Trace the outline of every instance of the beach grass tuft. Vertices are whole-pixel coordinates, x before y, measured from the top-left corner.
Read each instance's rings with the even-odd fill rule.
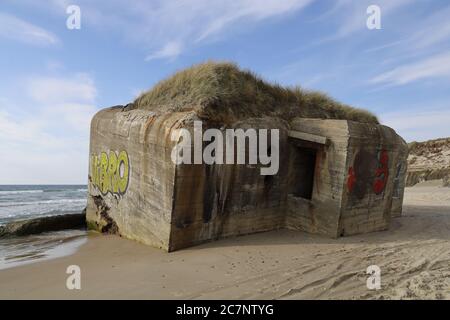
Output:
[[[257,75],[250,71],[240,69],[235,63],[208,61],[181,71],[155,85],[153,88],[139,96],[134,103],[135,108],[146,109],[161,112],[194,111],[201,117],[215,119],[219,121],[240,120],[251,117],[268,116],[278,116],[284,118],[290,118],[296,116],[308,118],[335,119],[351,120],[366,123],[379,123],[377,117],[368,111],[352,107],[341,103],[321,92],[305,90],[299,87],[284,87],[278,84],[272,84],[265,81]]]

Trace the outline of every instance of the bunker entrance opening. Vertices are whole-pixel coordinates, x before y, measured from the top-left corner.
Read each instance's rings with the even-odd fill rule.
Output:
[[[311,200],[312,198],[314,182],[316,161],[317,151],[316,149],[296,146],[293,149],[292,175],[291,176],[290,191],[289,193],[296,197],[305,198],[303,199]]]

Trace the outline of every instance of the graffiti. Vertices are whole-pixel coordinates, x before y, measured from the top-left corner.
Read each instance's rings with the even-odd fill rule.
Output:
[[[126,191],[128,187],[130,169],[129,158],[126,151],[122,151],[118,154],[110,150],[109,155],[103,151],[100,155],[91,155],[90,175],[92,184],[104,195],[110,193],[116,195],[123,195]]]
[[[400,182],[400,178],[402,170],[402,165],[400,164],[397,165],[396,174],[394,179],[393,196],[395,198],[399,198],[401,193]]]
[[[390,159],[386,150],[381,150],[376,157],[370,152],[366,150],[360,150],[356,155],[352,166],[348,169],[347,188],[349,193],[353,195],[358,199],[363,199],[365,196],[369,188],[371,187],[374,193],[378,195],[382,193],[386,187],[389,171],[388,163]]]
[[[350,167],[348,172],[348,176],[347,185],[349,192],[352,192],[355,185],[356,181],[355,173],[353,167]]]
[[[388,164],[389,158],[388,154],[386,150],[382,150],[378,155],[378,167],[376,170],[375,175],[375,179],[373,185],[373,189],[376,195],[381,194],[384,190],[386,186],[388,178],[389,171]]]
[[[363,199],[367,193],[368,187],[372,179],[371,174],[372,168],[375,168],[374,162],[374,158],[372,154],[366,150],[360,150],[355,156],[353,166],[349,168],[349,175],[347,181],[348,191],[358,199]]]

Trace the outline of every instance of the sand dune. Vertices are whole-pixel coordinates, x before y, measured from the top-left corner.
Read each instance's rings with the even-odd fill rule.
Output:
[[[413,186],[420,182],[427,181],[435,182],[434,180],[440,179],[440,185],[446,186],[450,186],[450,138],[442,138],[421,142],[415,142],[409,143],[408,170],[406,182],[406,186]]]
[[[223,240],[168,254],[155,249],[113,236],[90,235],[86,244],[76,253],[70,256],[0,271],[0,298],[65,298],[70,299],[89,298],[162,299],[336,299],[450,299],[450,189],[428,184],[406,189],[404,216],[393,220],[389,231],[349,237],[335,240],[293,231],[277,231]],[[80,265],[82,274],[82,290],[66,290],[66,267],[73,264]],[[381,289],[373,291],[366,288],[366,267],[376,264],[381,268]]]

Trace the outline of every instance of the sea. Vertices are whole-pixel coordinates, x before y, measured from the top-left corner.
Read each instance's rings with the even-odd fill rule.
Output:
[[[87,189],[87,185],[0,185],[0,224],[3,224],[14,221],[40,217],[64,214],[79,213],[86,207]]]
[[[81,213],[86,206],[87,198],[87,185],[0,185],[0,225],[15,221],[25,220],[34,218],[64,214],[70,214]],[[87,241],[87,230],[65,230],[26,236],[0,239],[0,270],[49,259],[70,255]]]

